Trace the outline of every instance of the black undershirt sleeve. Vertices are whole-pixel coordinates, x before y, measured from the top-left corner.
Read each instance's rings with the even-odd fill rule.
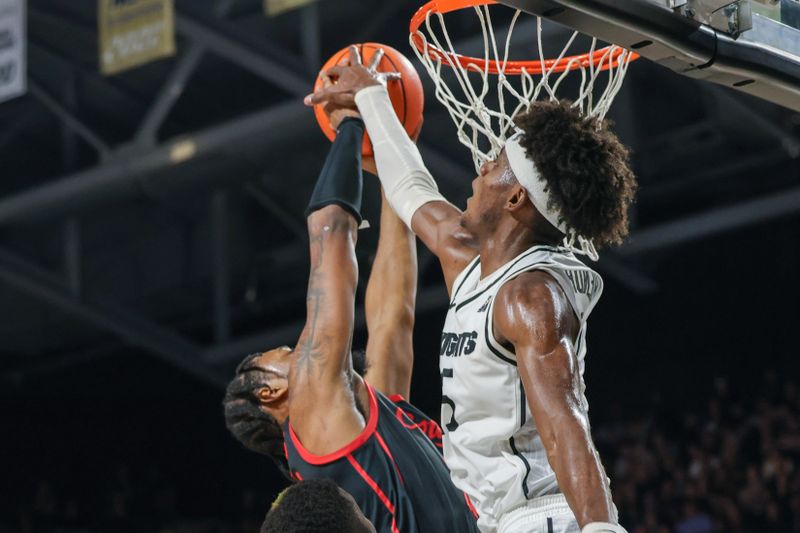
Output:
[[[352,117],[342,121],[336,138],[330,150],[315,187],[305,213],[306,218],[315,211],[332,204],[338,205],[351,213],[359,223],[363,220],[360,213],[363,181],[362,166],[362,146],[365,128],[362,119]]]

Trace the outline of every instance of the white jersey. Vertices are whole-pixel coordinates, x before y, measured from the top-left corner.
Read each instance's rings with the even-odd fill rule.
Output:
[[[443,395],[442,403],[443,451],[454,484],[469,496],[480,515],[478,523],[483,532],[494,532],[502,514],[524,505],[531,499],[560,492],[554,472],[549,464],[543,444],[527,404],[525,392],[517,370],[515,354],[499,344],[493,337],[493,304],[496,294],[506,282],[525,272],[545,271],[558,282],[580,321],[580,328],[575,348],[581,377],[581,390],[584,408],[588,410],[582,377],[584,369],[586,320],[602,293],[602,278],[563,247],[534,246],[482,279],[479,256],[456,278],[441,341],[440,360]]]

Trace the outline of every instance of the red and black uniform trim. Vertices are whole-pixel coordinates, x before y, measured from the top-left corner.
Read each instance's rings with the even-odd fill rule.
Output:
[[[443,444],[442,438],[443,432],[440,426],[411,404],[401,395],[391,395],[387,398],[396,405],[395,416],[403,425],[409,429],[420,429],[436,447],[441,452]]]
[[[462,493],[453,486],[441,454],[441,428],[401,397],[386,397],[366,383],[369,396],[369,416],[363,431],[350,443],[336,452],[320,456],[307,452],[289,423],[284,428],[287,457],[292,476],[296,479],[330,478],[352,495],[366,516],[374,525],[379,533],[436,533],[455,532],[478,533],[474,511]]]

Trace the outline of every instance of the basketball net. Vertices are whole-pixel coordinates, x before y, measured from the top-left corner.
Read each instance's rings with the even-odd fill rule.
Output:
[[[436,1],[424,5],[412,21],[410,39],[412,47],[433,81],[437,100],[443,104],[455,124],[459,141],[471,151],[476,173],[482,164],[499,156],[508,138],[519,131],[514,122],[515,117],[527,111],[534,102],[544,99],[555,101],[562,84],[570,74],[581,77],[572,105],[580,108],[582,115],[602,121],[622,86],[628,66],[639,55],[615,45],[598,49],[598,39],[592,38],[589,53],[567,56],[580,33],[576,31],[571,34],[557,59],[546,60],[543,49],[542,17],[535,16],[536,41],[538,61],[509,61],[509,54],[512,36],[522,11],[515,9],[502,50],[498,44],[489,6],[496,2],[483,0],[461,0],[448,3],[473,8],[479,20],[484,43],[483,57],[468,57],[456,53],[443,16]],[[572,234],[565,239],[565,245],[596,260],[597,254],[592,243],[583,237]],[[443,77],[447,70],[442,67],[449,67],[455,75],[451,87]],[[445,13],[459,8],[450,6]],[[491,96],[494,108],[487,101]]]

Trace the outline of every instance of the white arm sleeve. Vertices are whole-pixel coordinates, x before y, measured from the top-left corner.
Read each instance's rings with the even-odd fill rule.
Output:
[[[385,87],[378,85],[360,90],[355,96],[356,104],[363,119],[373,146],[378,173],[388,201],[397,214],[410,229],[413,213],[425,204],[434,201],[446,201],[426,167],[416,146],[411,140],[397,117]]]
[[[625,529],[621,525],[616,524],[597,522],[592,523],[588,524],[582,529],[582,533],[627,533]]]

